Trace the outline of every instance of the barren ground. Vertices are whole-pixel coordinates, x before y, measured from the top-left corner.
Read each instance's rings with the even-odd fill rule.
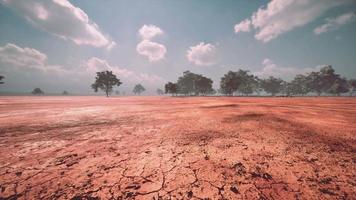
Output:
[[[126,97],[0,97],[0,199],[356,199],[356,98],[217,98]]]

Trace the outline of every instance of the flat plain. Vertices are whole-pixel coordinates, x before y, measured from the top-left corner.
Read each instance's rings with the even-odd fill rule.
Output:
[[[87,97],[0,97],[0,199],[356,199],[356,98],[308,97],[304,98],[196,97]]]

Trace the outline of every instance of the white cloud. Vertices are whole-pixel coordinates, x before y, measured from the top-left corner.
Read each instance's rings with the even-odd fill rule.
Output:
[[[148,58],[150,62],[156,62],[161,60],[165,58],[165,55],[167,51],[166,47],[162,44],[156,42],[150,41],[155,37],[163,34],[163,31],[158,27],[154,25],[144,25],[140,28],[139,33],[140,37],[141,35],[142,41],[137,45],[136,50],[139,54],[144,56]]]
[[[318,71],[321,67],[322,66],[310,67],[303,68],[297,67],[283,67],[279,66],[273,62],[273,60],[267,58],[262,61],[263,68],[259,71],[254,72],[255,75],[264,78],[271,76],[282,78],[287,80],[290,79],[294,78],[295,75],[308,73],[314,71]]]
[[[216,48],[214,45],[207,43],[206,45],[203,41],[195,46],[190,47],[188,51],[187,52],[187,57],[188,61],[189,61],[195,64],[195,65],[204,66],[212,65],[216,63]]]
[[[234,28],[235,32],[235,33],[244,32],[249,32],[250,30],[251,25],[251,21],[248,19],[246,19],[244,20],[238,24],[236,24]]]
[[[101,32],[97,24],[90,20],[87,14],[79,8],[74,6],[67,0],[28,0],[24,1],[14,0],[0,0],[0,2],[16,11],[20,15],[29,21],[34,25],[42,29],[63,39],[72,41],[78,45],[89,45],[97,47],[106,47],[110,50],[116,44]]]
[[[284,33],[305,25],[313,21],[332,8],[350,3],[353,0],[274,0],[269,2],[267,6],[259,8],[250,18],[245,20],[245,23],[239,24],[236,26],[240,27],[239,31],[241,31],[241,26],[242,27],[246,28],[249,19],[256,32],[255,34],[255,38],[263,42],[267,42],[275,38]]]
[[[139,33],[139,34],[143,40],[150,40],[155,37],[163,34],[163,31],[158,27],[154,25],[144,25],[140,28]]]
[[[137,73],[133,71],[114,65],[110,65],[107,61],[96,57],[93,57],[88,60],[85,62],[86,71],[90,73],[95,73],[99,71],[110,70],[108,71],[113,71],[113,73],[117,75],[120,79],[124,79],[125,82],[133,83],[142,82],[147,82],[151,84],[160,84],[164,83],[164,79],[156,75],[143,73]]]
[[[14,44],[9,43],[4,46],[0,48],[0,62],[6,64],[17,66],[26,67],[40,67],[44,66],[47,59],[47,56],[44,54],[35,49],[25,47],[25,48],[18,47],[18,46]]]
[[[165,46],[161,44],[147,40],[143,40],[137,45],[136,49],[139,54],[145,56],[149,59],[150,62],[153,62],[161,60],[165,58],[165,55],[167,51]]]
[[[130,77],[130,76],[135,73],[131,71],[117,66],[113,66],[109,64],[106,60],[102,60],[102,59],[95,57],[93,57],[86,61],[86,70],[91,73],[95,73],[99,71],[103,71],[107,70],[112,71],[116,74],[123,77]]]
[[[47,55],[35,49],[26,47],[22,48],[14,44],[9,43],[4,46],[0,48],[0,66],[5,69],[6,68],[10,70],[14,70],[21,69],[21,70],[36,69],[45,72],[67,72],[63,67],[56,65],[47,65]]]
[[[319,35],[323,33],[338,29],[339,27],[355,20],[356,18],[356,14],[352,12],[348,12],[350,13],[346,13],[334,18],[330,18],[326,19],[326,23],[314,29],[314,33],[317,35]]]

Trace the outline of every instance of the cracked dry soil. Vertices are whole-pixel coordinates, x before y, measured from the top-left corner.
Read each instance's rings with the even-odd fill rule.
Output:
[[[143,97],[0,97],[0,199],[178,199],[355,199],[356,189],[355,165],[356,159],[356,102],[354,98],[235,98],[213,97],[197,98]]]

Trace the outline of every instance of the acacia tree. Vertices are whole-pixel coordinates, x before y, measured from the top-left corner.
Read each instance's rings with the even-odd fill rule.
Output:
[[[62,95],[66,95],[64,96],[69,95],[69,92],[65,90],[62,92]]]
[[[139,95],[146,90],[141,84],[136,84],[133,90],[133,92],[136,96],[137,93]]]
[[[178,89],[176,88],[178,88],[176,83],[168,82],[169,83],[165,84],[165,93],[167,94],[171,94],[173,96],[175,94],[177,94]]]
[[[276,78],[272,76],[271,76],[267,79],[262,80],[261,85],[265,92],[269,93],[273,96],[281,91],[282,87],[283,80],[279,78]]]
[[[99,89],[105,92],[107,97],[112,93],[114,85],[115,86],[120,86],[122,83],[116,76],[112,71],[101,71],[103,72],[99,72],[95,73],[97,74],[95,78],[96,79],[94,83],[90,86],[95,90],[93,91],[98,92]]]
[[[45,93],[39,88],[35,88],[31,93],[34,95],[42,95]]]
[[[3,80],[2,82],[1,79],[2,81],[5,77],[1,75],[0,74],[0,84],[4,84]]]

